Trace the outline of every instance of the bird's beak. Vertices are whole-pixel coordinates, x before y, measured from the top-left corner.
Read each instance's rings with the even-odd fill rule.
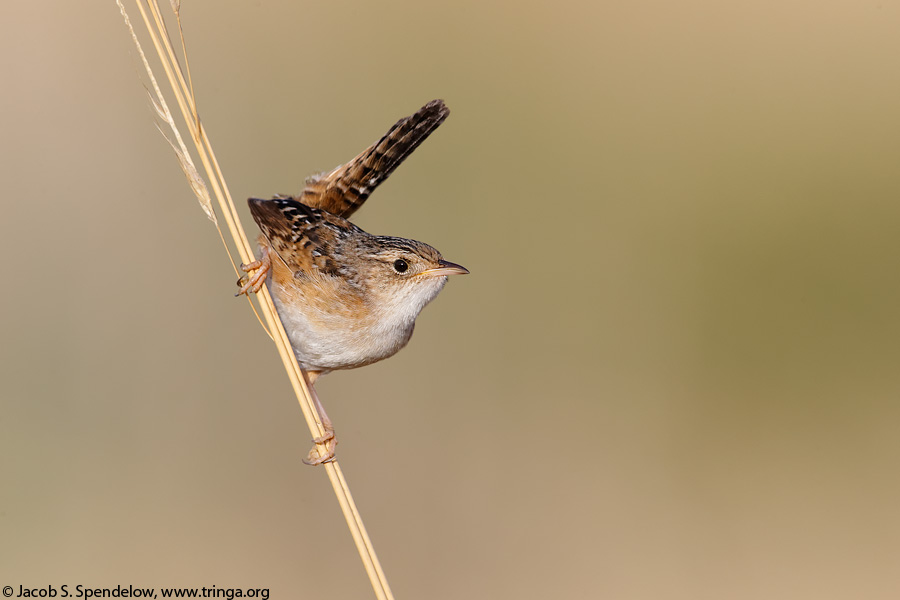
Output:
[[[439,260],[439,267],[428,269],[420,273],[420,275],[429,276],[444,276],[456,274],[468,274],[469,272],[466,268],[458,264],[443,260]]]

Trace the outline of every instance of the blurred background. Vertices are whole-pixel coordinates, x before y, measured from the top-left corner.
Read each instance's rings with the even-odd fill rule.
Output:
[[[186,0],[181,11],[200,111],[249,233],[256,235],[244,198],[301,191],[304,177],[345,162],[430,99],[443,97],[453,112],[447,122],[377,191],[354,220],[365,230],[427,241],[473,273],[452,281],[422,315],[410,346],[387,362],[321,379],[318,390],[338,428],[339,458],[397,598],[896,599],[900,585],[900,47],[897,2],[586,2],[330,2]],[[266,587],[274,598],[371,598],[371,590],[323,470],[302,465],[310,437],[274,349],[243,300],[233,298],[236,275],[154,122],[139,61],[114,2],[54,2],[5,2],[0,10],[2,243],[7,279],[0,324],[0,585]]]

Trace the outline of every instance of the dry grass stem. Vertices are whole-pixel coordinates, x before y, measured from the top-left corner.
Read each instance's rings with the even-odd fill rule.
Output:
[[[187,78],[178,60],[157,0],[135,0],[170,86],[184,123],[191,135],[195,150],[207,179],[202,177],[183,140],[121,0],[116,0],[151,83],[150,97],[157,114],[171,133],[170,137],[160,125],[160,130],[173,149],[193,191],[207,215],[216,226],[236,273],[240,274],[218,220],[212,199],[214,197],[241,262],[249,263],[255,258],[209,140],[202,125],[197,108],[186,55],[180,16],[180,0],[169,0],[177,22]],[[307,375],[299,366],[265,285],[258,295],[260,310],[266,327],[276,346],[313,437],[322,436],[325,432],[314,406],[311,387]],[[381,600],[392,600],[393,596],[339,465],[336,460],[324,466],[377,597]],[[325,448],[323,444],[318,446],[319,454],[324,454]]]

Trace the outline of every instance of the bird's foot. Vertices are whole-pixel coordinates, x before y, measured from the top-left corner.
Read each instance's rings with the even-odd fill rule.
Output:
[[[244,294],[249,295],[250,292],[256,293],[261,289],[270,270],[271,266],[271,261],[268,250],[264,248],[261,259],[245,264],[243,262],[240,266],[241,270],[245,271],[248,275],[243,276],[238,280],[237,285],[241,286],[239,291],[236,296]],[[255,271],[252,275],[248,273]]]
[[[317,437],[312,440],[315,445],[310,451],[307,458],[302,461],[306,464],[312,466],[334,461],[335,459],[335,448],[337,444],[334,428],[326,425],[325,435]],[[325,453],[320,455],[318,445],[325,445]]]

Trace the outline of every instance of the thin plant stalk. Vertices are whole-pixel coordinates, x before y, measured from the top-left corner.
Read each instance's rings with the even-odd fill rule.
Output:
[[[203,167],[233,243],[242,262],[254,261],[253,250],[244,230],[208,137],[199,117],[191,81],[180,18],[180,1],[170,0],[176,20],[188,77],[184,75],[156,0],[135,0],[137,6],[165,73],[185,125],[190,131],[195,151]],[[236,273],[240,274],[219,224],[206,182],[197,169],[182,138],[121,0],[116,0],[151,83],[152,90],[148,90],[157,113],[171,131],[171,137],[163,132],[172,147],[189,182],[203,209],[216,226]],[[267,289],[264,285],[257,296],[265,327],[275,344],[312,436],[321,437],[325,432],[314,405],[313,391],[306,373],[298,364]],[[390,588],[337,460],[323,464],[378,600],[394,600]],[[323,443],[317,446],[320,455],[326,451]]]

